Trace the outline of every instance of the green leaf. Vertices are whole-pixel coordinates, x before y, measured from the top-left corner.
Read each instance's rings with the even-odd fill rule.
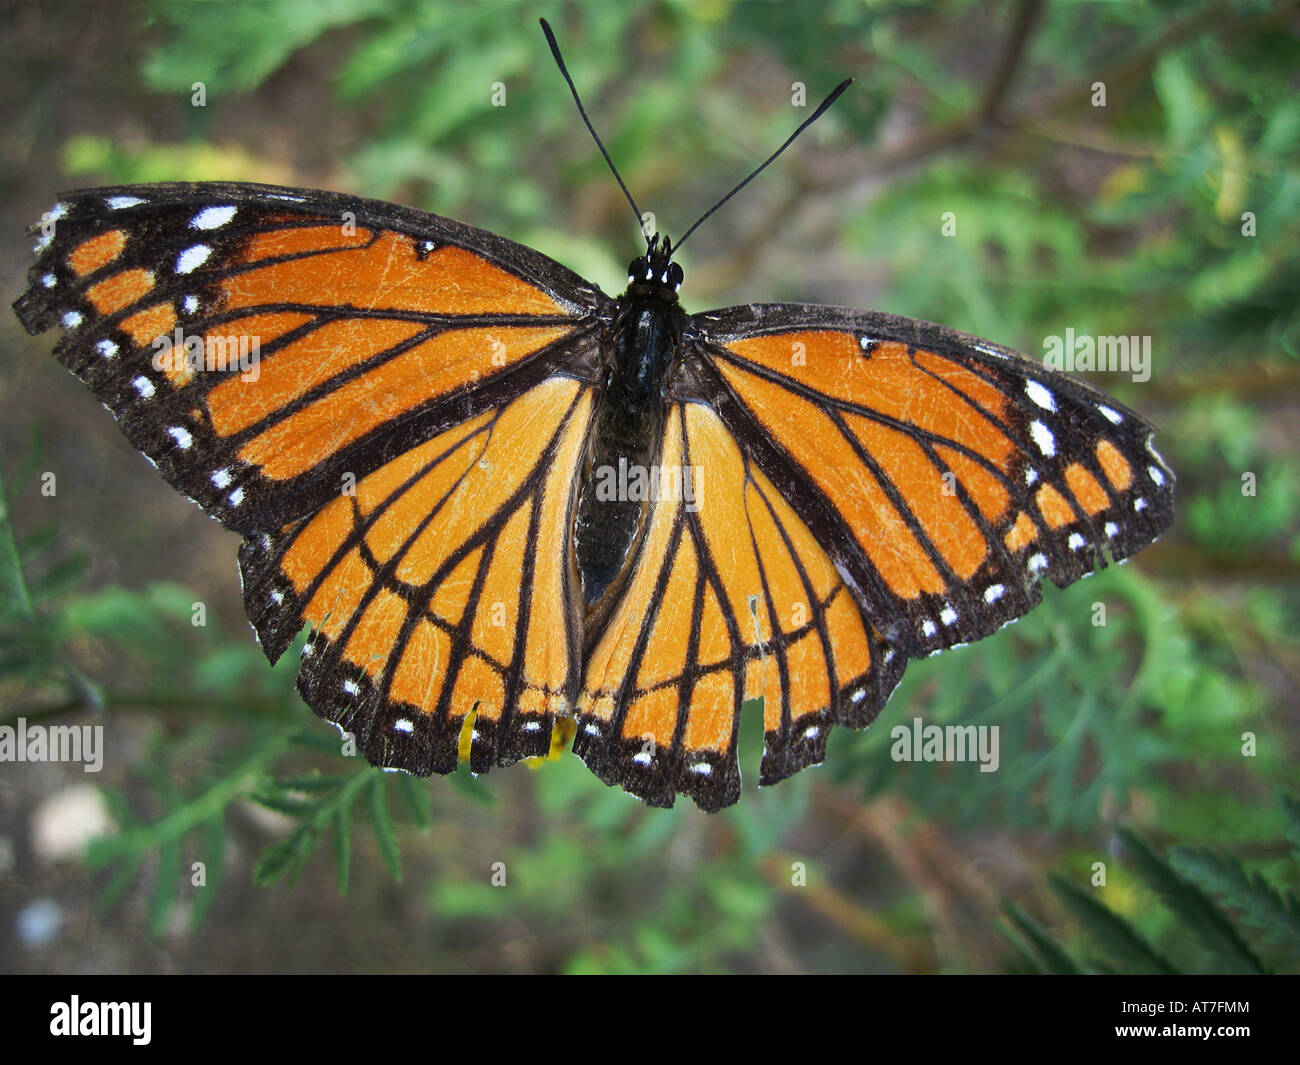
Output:
[[[151,53],[144,64],[145,81],[156,90],[190,92],[191,83],[203,80],[210,90],[245,92],[257,87],[292,55],[331,28],[361,21],[384,7],[382,0],[339,0],[306,4],[290,0],[272,0],[256,4],[196,3],[158,5],[158,12],[164,22],[172,23],[174,31],[166,46]]]
[[[322,832],[331,827],[338,828],[338,811],[348,810],[360,796],[360,792],[372,786],[373,771],[368,766],[345,777],[329,778],[334,786],[332,791],[319,789],[319,798],[304,801],[301,822],[287,838],[264,849],[254,870],[254,881],[259,884],[269,884],[283,877],[295,881],[318,845]],[[263,790],[272,796],[285,785],[277,781]],[[346,852],[350,862],[350,845]],[[336,850],[336,865],[339,858]]]
[[[1292,796],[1283,793],[1278,796],[1284,815],[1284,830],[1286,837],[1291,844],[1296,859],[1300,861],[1300,801]]]
[[[334,820],[334,838],[336,873],[340,897],[347,897],[350,875],[351,853],[351,807],[342,803],[338,808]]]
[[[288,837],[264,848],[254,868],[253,879],[256,884],[265,886],[285,877],[291,885],[295,883],[316,845],[320,830],[313,824],[309,823],[301,826]]]
[[[1013,903],[1005,901],[1002,908],[1008,917],[1033,945],[1040,955],[1049,973],[1061,975],[1080,975],[1083,971],[1064,949],[1055,944],[1049,934],[1026,913]]]
[[[433,828],[432,800],[429,785],[426,779],[407,774],[399,774],[397,778],[398,786],[403,795],[415,826],[422,831],[427,831]]]
[[[1048,878],[1052,887],[1083,926],[1092,946],[1104,948],[1127,964],[1128,968],[1145,973],[1173,974],[1179,972],[1171,963],[1157,953],[1138,932],[1122,918],[1096,899],[1059,876],[1052,875]]]
[[[1286,947],[1300,957],[1300,905],[1294,895],[1281,893],[1258,873],[1248,874],[1234,856],[1216,854],[1204,849],[1177,846],[1170,854],[1171,865],[1181,875],[1217,897],[1226,905],[1240,912],[1241,919],[1256,930],[1265,940]]]
[[[381,857],[394,880],[400,882],[401,878],[400,854],[394,826],[387,805],[387,782],[386,775],[375,771],[369,790],[369,814]]]
[[[1200,890],[1184,881],[1140,839],[1129,830],[1121,828],[1119,834],[1140,876],[1153,888],[1189,931],[1197,936],[1219,963],[1233,972],[1260,974],[1265,972],[1263,965],[1238,934],[1228,919]]]
[[[181,858],[179,838],[173,837],[166,840],[159,846],[156,879],[149,907],[148,920],[150,934],[156,938],[162,934],[166,926],[167,919],[176,904],[181,875]]]
[[[190,926],[191,932],[197,931],[204,923],[216,899],[223,879],[227,841],[226,825],[223,814],[216,814],[203,823],[202,830],[202,860],[205,864],[206,882],[202,887],[194,887],[194,904],[191,911]]]

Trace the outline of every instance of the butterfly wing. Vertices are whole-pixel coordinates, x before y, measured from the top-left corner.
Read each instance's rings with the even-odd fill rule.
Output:
[[[66,195],[45,218],[28,287],[14,308],[30,333],[63,327],[56,354],[114,412],[128,438],[178,488],[224,524],[244,534],[278,528],[323,506],[348,481],[359,480],[417,442],[518,395],[560,367],[607,298],[576,275],[536,252],[469,226],[395,205],[311,190],[227,183],[179,183],[84,190]]]
[[[128,437],[178,489],[246,539],[240,553],[246,608],[268,656],[276,661],[305,623],[313,627],[298,685],[314,711],[354,733],[371,762],[421,773],[454,770],[462,723],[477,708],[470,763],[478,770],[547,751],[553,716],[571,711],[579,686],[580,614],[566,540],[573,487],[599,369],[599,315],[609,302],[597,289],[536,252],[450,220],[382,203],[299,189],[213,183],[118,187],[71,193],[46,217],[28,290],[15,306],[29,332],[64,327],[56,353],[116,415]]]
[[[882,643],[824,549],[775,484],[739,445],[731,430],[706,402],[678,401],[669,410],[659,467],[663,474],[644,540],[623,596],[587,655],[573,748],[603,781],[621,786],[654,805],[671,806],[677,793],[689,794],[704,810],[714,811],[737,800],[740,786],[736,741],[742,701],[762,696],[765,708],[765,745],[759,782],[770,784],[822,759],[831,724],[864,727],[878,712],[900,677],[904,659]]]
[[[705,339],[690,366],[691,387],[708,397],[751,461],[771,479],[830,555],[866,615],[887,642],[913,657],[984,637],[1036,605],[1042,575],[1062,587],[1112,560],[1122,560],[1151,543],[1171,523],[1173,475],[1151,446],[1152,426],[1106,395],[1005,348],[932,324],[890,315],[797,305],[756,305],[694,316]]]
[[[580,594],[568,559],[573,491],[592,408],[592,387],[556,374],[514,398],[410,448],[360,481],[354,494],[336,496],[314,515],[245,541],[239,553],[246,609],[270,658],[277,659],[306,622],[312,626],[297,686],[315,712],[353,734],[371,762],[423,774],[455,770],[462,727],[473,710],[469,764],[476,773],[548,752],[554,717],[571,715],[576,696],[581,646]]]

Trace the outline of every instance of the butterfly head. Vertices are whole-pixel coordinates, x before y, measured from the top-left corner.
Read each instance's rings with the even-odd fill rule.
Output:
[[[650,241],[645,255],[639,256],[630,263],[628,276],[629,290],[635,289],[641,292],[657,291],[661,293],[665,290],[675,299],[684,277],[683,270],[672,258],[672,246],[669,240],[657,234]]]

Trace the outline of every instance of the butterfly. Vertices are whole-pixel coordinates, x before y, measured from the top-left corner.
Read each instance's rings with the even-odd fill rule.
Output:
[[[1011,350],[944,327],[890,314],[797,304],[756,304],[690,314],[678,303],[683,271],[668,240],[652,234],[618,299],[536,251],[461,222],[380,201],[298,188],[214,182],[134,185],[68,192],[43,219],[28,288],[14,308],[29,333],[62,327],[55,354],[112,411],[130,442],[204,511],[245,538],[238,554],[246,610],[265,655],[274,663],[307,626],[297,687],[310,708],[351,735],[372,764],[423,775],[454,772],[466,744],[473,773],[547,754],[561,722],[573,720],[573,749],[600,778],[660,807],[684,793],[709,812],[736,802],[741,788],[736,737],[743,703],[762,698],[765,740],[758,783],[770,785],[823,760],[831,727],[869,725],[898,683],[907,660],[985,637],[1034,607],[1044,576],[1061,587],[1147,547],[1171,522],[1173,475],[1151,445],[1152,425],[1111,398]]]

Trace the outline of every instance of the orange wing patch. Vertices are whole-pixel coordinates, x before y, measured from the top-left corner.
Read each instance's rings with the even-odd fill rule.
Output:
[[[1103,439],[1096,445],[1096,455],[1107,479],[1115,489],[1122,491],[1127,490],[1132,482],[1132,469],[1126,458],[1109,440]]]
[[[155,339],[172,333],[177,323],[177,318],[173,307],[167,303],[160,303],[138,312],[124,319],[121,325],[122,331],[130,336],[137,348],[149,348]]]
[[[111,276],[89,288],[86,294],[87,298],[100,314],[108,315],[133,304],[144,297],[154,286],[154,277],[151,271],[141,268],[135,268]]]
[[[126,233],[119,229],[113,229],[93,237],[79,245],[68,257],[68,264],[77,275],[85,276],[105,267],[119,256],[125,247],[127,240]]]
[[[895,595],[912,600],[924,593],[939,594],[945,586],[942,576],[909,525],[905,515],[894,505],[877,475],[862,460],[851,438],[836,429],[829,415],[778,384],[730,365],[722,366],[723,374],[769,434],[806,455],[806,469],[853,530],[871,530],[858,540]]]
[[[359,229],[349,236],[341,224],[289,228],[257,235],[249,244],[241,259],[249,268],[233,274],[221,285],[226,309],[288,303],[459,316],[493,313],[504,314],[562,315],[567,312],[544,292],[465,249],[449,245],[424,254],[417,250],[418,242],[406,234]]]

